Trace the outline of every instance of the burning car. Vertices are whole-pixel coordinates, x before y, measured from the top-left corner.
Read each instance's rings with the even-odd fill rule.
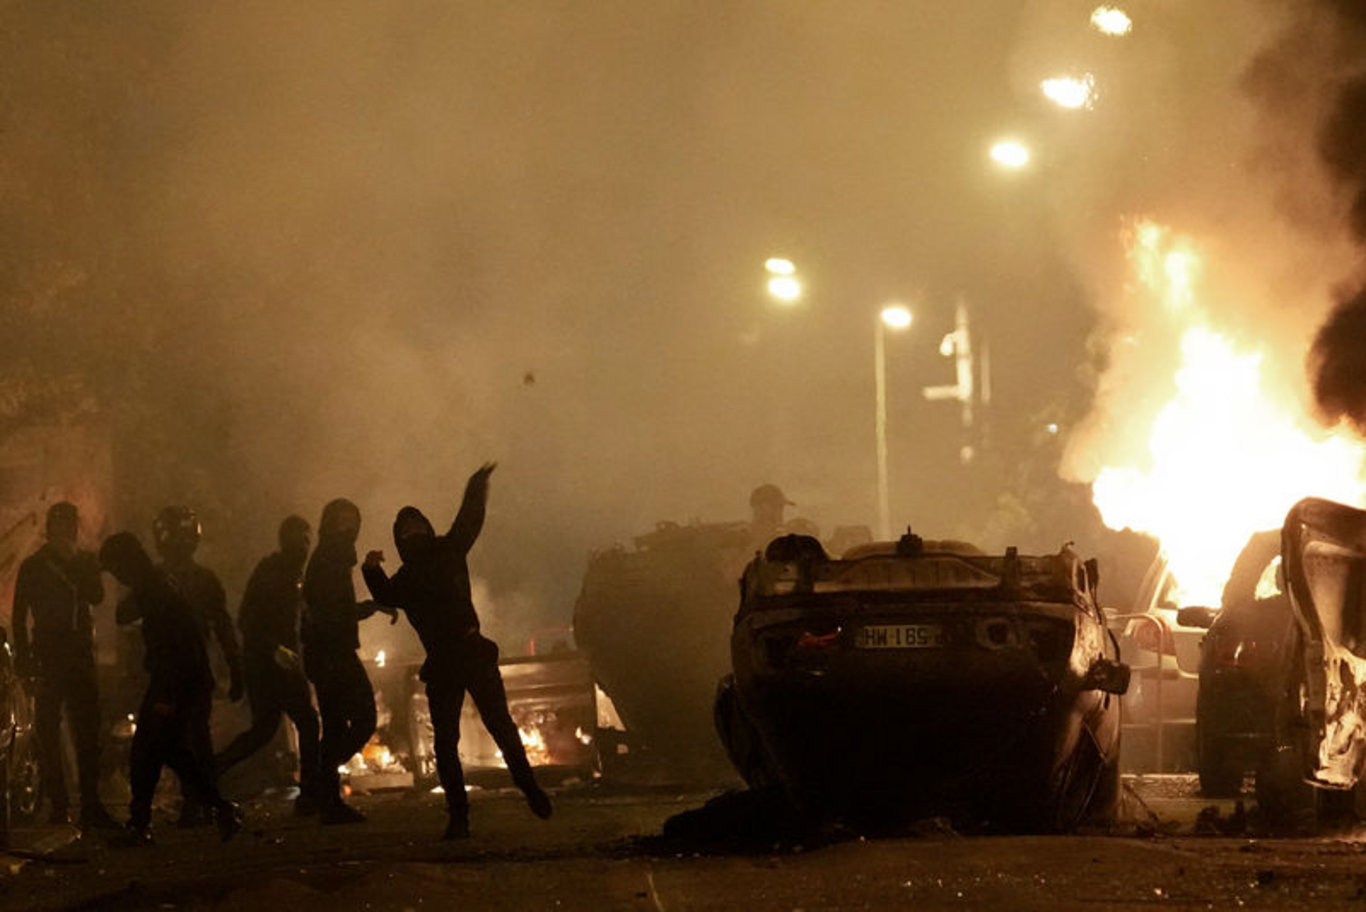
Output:
[[[859,827],[894,826],[928,816],[947,816],[964,827],[1053,832],[1112,817],[1119,794],[1120,701],[1129,677],[1095,596],[1097,569],[1068,548],[1049,556],[988,555],[966,544],[925,541],[909,533],[896,542],[870,543],[833,560],[813,537],[789,536],[776,539],[745,570],[731,645],[734,676],[723,680],[716,704],[717,723],[731,760],[752,788],[777,787],[801,816],[818,821],[841,820]]]
[[[1259,783],[1259,794],[1267,801],[1291,793],[1301,780],[1350,801],[1351,791],[1359,786],[1366,757],[1366,621],[1366,512],[1326,500],[1310,498],[1300,501],[1290,510],[1283,528],[1282,551],[1287,592],[1294,622],[1291,643],[1286,655],[1287,682],[1275,719],[1276,752],[1286,774],[1276,793]]]

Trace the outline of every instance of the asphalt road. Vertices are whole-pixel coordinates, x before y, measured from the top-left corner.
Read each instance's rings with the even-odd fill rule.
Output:
[[[212,830],[183,831],[160,821],[156,846],[122,850],[60,826],[19,830],[18,854],[0,855],[0,909],[420,910],[429,908],[587,910],[791,910],[913,908],[994,909],[1111,909],[1366,908],[1366,832],[1286,841],[1195,834],[1198,811],[1212,804],[1196,797],[1191,779],[1166,777],[1136,781],[1132,790],[1144,800],[1115,834],[1050,837],[964,837],[936,824],[899,838],[847,838],[819,846],[758,846],[722,852],[668,843],[658,838],[664,820],[681,810],[699,806],[715,792],[578,785],[555,790],[556,815],[549,821],[536,820],[513,791],[474,792],[471,841],[439,842],[444,818],[440,796],[395,791],[355,798],[371,819],[356,826],[321,827],[314,820],[294,818],[282,796],[250,802],[247,829],[225,846]],[[1225,822],[1233,804],[1216,804]]]

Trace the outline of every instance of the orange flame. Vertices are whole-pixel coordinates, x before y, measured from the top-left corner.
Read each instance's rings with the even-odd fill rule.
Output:
[[[1196,294],[1202,259],[1194,245],[1153,222],[1137,223],[1128,256],[1138,284],[1150,295],[1157,297],[1180,328],[1180,365],[1174,378],[1175,394],[1157,414],[1146,437],[1146,452],[1134,453],[1121,464],[1104,467],[1093,483],[1093,498],[1107,527],[1132,529],[1158,537],[1179,586],[1180,603],[1218,606],[1222,587],[1242,546],[1253,532],[1279,527],[1291,504],[1305,496],[1321,496],[1356,504],[1366,499],[1362,468],[1366,461],[1364,445],[1344,434],[1316,434],[1294,391],[1268,382],[1262,372],[1263,350],[1244,347],[1206,325]]]

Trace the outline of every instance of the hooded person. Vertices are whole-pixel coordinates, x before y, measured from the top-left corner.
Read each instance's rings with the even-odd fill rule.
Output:
[[[365,815],[343,802],[338,768],[363,748],[375,731],[377,719],[373,689],[357,652],[359,645],[359,621],[375,613],[374,603],[357,603],[352,574],[357,561],[355,546],[362,518],[356,504],[341,497],[325,505],[318,527],[318,544],[307,563],[302,585],[304,604],[300,635],[305,673],[315,688],[321,724],[318,765],[314,780],[318,807],[323,824],[363,823]]]
[[[94,651],[92,606],[103,601],[104,591],[95,554],[77,548],[79,521],[76,506],[68,501],[51,504],[46,515],[46,543],[20,564],[15,584],[12,614],[17,665],[24,673],[36,676],[35,732],[39,750],[39,768],[43,789],[51,803],[51,822],[67,823],[69,799],[61,751],[61,728],[64,709],[76,755],[81,806],[80,819],[83,828],[117,826],[99,800],[99,696]],[[33,621],[32,639],[29,633],[29,618]]]
[[[292,515],[283,520],[278,531],[279,550],[261,559],[247,583],[239,610],[238,625],[242,635],[245,684],[252,715],[251,727],[236,737],[215,759],[220,774],[250,756],[270,742],[278,730],[282,715],[288,715],[297,732],[299,765],[299,793],[294,812],[303,815],[318,811],[316,778],[318,767],[320,725],[300,659],[299,624],[303,604],[302,581],[310,546],[310,525],[301,517]]]
[[[485,517],[489,477],[495,466],[488,462],[470,477],[458,512],[449,530],[439,537],[429,520],[417,508],[409,506],[399,511],[393,527],[394,541],[403,566],[390,578],[382,567],[383,552],[369,551],[361,572],[375,601],[404,611],[428,654],[419,674],[426,687],[438,771],[447,804],[449,819],[444,839],[463,838],[469,836],[468,801],[458,753],[461,711],[466,692],[472,698],[484,724],[499,747],[515,784],[522,790],[533,813],[544,819],[552,814],[551,800],[536,782],[517,728],[509,713],[506,694],[498,666],[498,646],[480,633],[480,624],[472,602],[467,555],[481,531]]]
[[[150,842],[152,800],[163,766],[171,766],[189,796],[211,810],[223,840],[231,838],[243,825],[240,810],[218,793],[212,755],[204,752],[193,730],[197,719],[207,711],[214,687],[200,616],[157,567],[132,532],[120,532],[106,539],[99,552],[100,564],[131,591],[116,609],[116,621],[121,624],[141,623],[149,683],[138,713],[130,754],[129,778],[132,795],[127,829],[136,843]]]

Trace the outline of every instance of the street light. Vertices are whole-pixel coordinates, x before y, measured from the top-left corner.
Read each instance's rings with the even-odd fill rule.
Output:
[[[883,308],[875,325],[875,350],[876,416],[875,421],[877,469],[879,538],[883,540],[890,539],[890,506],[886,428],[886,382],[885,333],[887,329],[903,330],[912,324],[912,314],[904,305],[890,304]]]
[[[1005,139],[997,142],[990,148],[990,157],[999,165],[1007,169],[1017,170],[1026,166],[1030,160],[1030,152],[1027,146],[1017,140]]]
[[[768,274],[767,288],[770,295],[782,304],[792,304],[800,298],[802,291],[802,285],[796,274],[796,268],[792,261],[784,258],[772,257],[765,261],[765,269]]]

